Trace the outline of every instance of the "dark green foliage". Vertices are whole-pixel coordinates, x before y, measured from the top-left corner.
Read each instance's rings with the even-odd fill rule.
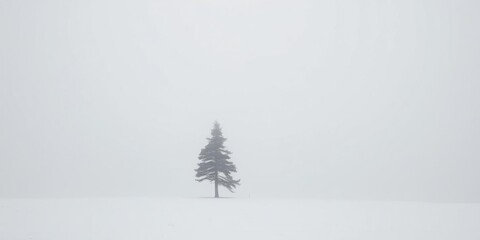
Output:
[[[201,182],[205,180],[208,180],[215,183],[215,197],[218,197],[218,184],[225,187],[232,192],[234,188],[239,185],[240,180],[234,180],[230,174],[232,172],[236,172],[236,167],[230,160],[229,162],[231,152],[227,150],[223,144],[226,140],[222,134],[221,128],[218,122],[215,122],[211,133],[212,137],[207,139],[209,142],[201,151],[198,158],[200,162],[197,169],[195,169],[196,173],[197,181]]]

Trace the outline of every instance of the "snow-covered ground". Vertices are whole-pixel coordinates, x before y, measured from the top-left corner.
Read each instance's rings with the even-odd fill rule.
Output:
[[[226,198],[222,199],[200,198],[131,198],[113,199],[0,199],[0,239],[11,240],[77,240],[97,239],[108,240],[191,239],[243,239],[361,239],[370,240],[413,239],[430,240],[453,239],[457,240],[480,239],[480,204],[395,202],[331,201],[312,199],[244,199]]]

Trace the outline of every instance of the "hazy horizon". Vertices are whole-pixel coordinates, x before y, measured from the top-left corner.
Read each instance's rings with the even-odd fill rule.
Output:
[[[222,187],[220,195],[239,197],[318,197],[322,198],[427,201],[480,201],[480,67],[479,3],[474,1],[399,1],[305,1],[238,1],[204,0],[156,1],[152,0],[118,1],[2,0],[0,8],[0,197],[178,196],[209,197],[213,195],[213,184],[195,182],[195,170],[199,152],[206,144],[214,121],[219,121],[238,172],[234,178],[241,178],[241,185],[233,195]]]

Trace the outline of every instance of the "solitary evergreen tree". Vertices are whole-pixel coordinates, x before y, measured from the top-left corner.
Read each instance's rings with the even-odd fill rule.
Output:
[[[197,169],[195,169],[196,173],[197,181],[201,182],[205,180],[208,180],[215,183],[215,198],[219,198],[218,189],[219,184],[225,187],[232,192],[235,187],[239,184],[240,180],[234,180],[230,174],[232,172],[236,172],[236,167],[230,160],[229,162],[231,152],[227,150],[223,144],[226,140],[222,134],[221,128],[218,122],[215,122],[211,133],[212,137],[207,139],[209,142],[201,151],[198,158],[200,162]]]

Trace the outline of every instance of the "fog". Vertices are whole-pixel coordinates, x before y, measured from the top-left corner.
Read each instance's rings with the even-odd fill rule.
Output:
[[[241,185],[233,195],[222,187],[221,195],[239,197],[317,197],[328,199],[360,199],[426,201],[480,201],[480,81],[480,33],[477,1],[376,0],[360,1],[174,0],[102,1],[24,1],[0,0],[0,197],[14,197],[213,196],[213,184],[195,182],[195,171],[199,152],[206,144],[214,121],[219,121],[238,172],[234,178],[241,178]]]

